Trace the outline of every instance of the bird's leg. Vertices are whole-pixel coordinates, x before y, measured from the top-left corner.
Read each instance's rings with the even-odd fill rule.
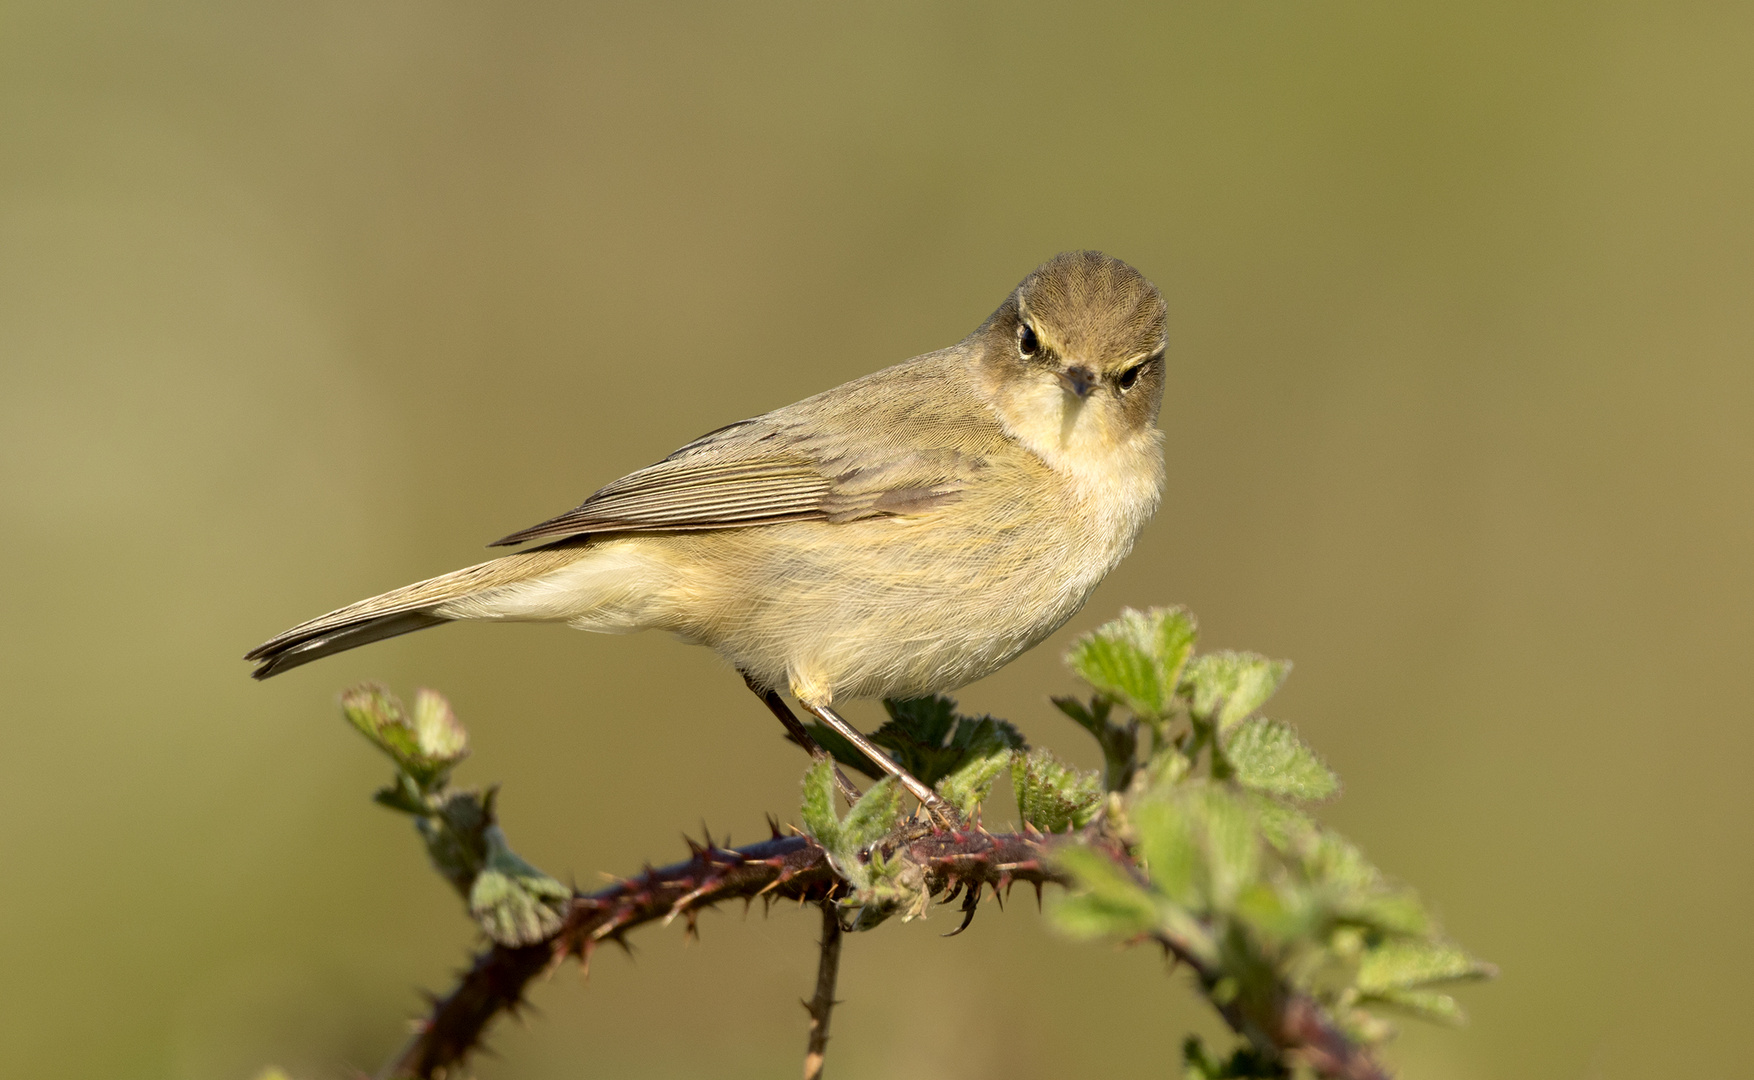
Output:
[[[785,727],[791,740],[798,744],[810,754],[813,760],[832,760],[825,750],[818,744],[776,691],[759,686],[745,673],[740,672],[750,690],[757,695]],[[837,787],[848,806],[855,804],[861,796],[861,792],[836,764],[834,768],[834,779]]]
[[[934,822],[941,827],[952,828],[960,825],[960,818],[955,809],[933,790],[904,769],[849,723],[828,707],[801,701],[806,709],[853,744],[872,762],[896,779],[906,790],[917,798]]]

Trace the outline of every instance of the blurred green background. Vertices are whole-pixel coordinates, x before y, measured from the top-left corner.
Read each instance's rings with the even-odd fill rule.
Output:
[[[335,691],[364,676],[449,692],[477,742],[463,781],[503,781],[506,828],[524,855],[581,883],[683,855],[682,829],[757,839],[765,811],[794,816],[803,759],[715,656],[654,635],[605,639],[545,626],[456,627],[375,646],[254,685],[241,652],[328,607],[482,558],[481,543],[554,513],[698,434],[962,337],[1054,251],[1095,246],[1133,262],[1162,287],[1172,312],[1168,499],[1135,552],[1061,635],[961,696],[1084,762],[1094,750],[1045,700],[1073,686],[1058,658],[1068,640],[1128,604],[1187,603],[1208,644],[1293,657],[1298,668],[1273,710],[1298,724],[1350,785],[1325,815],[1431,900],[1455,936],[1504,972],[1463,996],[1475,1020],[1460,1032],[1409,1025],[1389,1056],[1409,1078],[1749,1076],[1739,1031],[1754,987],[1748,662],[1754,601],[1754,6],[1710,3],[1040,5],[491,5],[385,0],[263,5],[0,2],[0,677],[0,854],[0,1072],[24,1077],[247,1078],[272,1061],[308,1078],[374,1066],[401,1040],[419,988],[443,986],[473,937],[403,821],[367,802],[389,770],[336,716]],[[1023,903],[943,942],[944,917],[850,941],[829,1063],[839,1078],[1166,1076],[1183,1032],[1212,1025],[1156,957],[1063,942]],[[777,1077],[799,1068],[815,916],[707,915],[701,945],[649,929],[636,962],[606,954],[586,984],[566,970],[538,990],[539,1019],[500,1027],[481,1077]]]

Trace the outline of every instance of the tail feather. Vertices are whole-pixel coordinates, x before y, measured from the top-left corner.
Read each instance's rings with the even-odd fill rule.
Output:
[[[259,661],[251,677],[261,680],[324,657],[360,646],[444,623],[452,620],[423,610],[416,610],[369,618],[325,633],[321,632],[274,648],[263,647],[245,658]]]
[[[252,677],[262,679],[329,655],[453,620],[435,610],[461,598],[530,579],[567,565],[579,557],[578,549],[548,549],[518,553],[410,585],[347,606],[294,627],[250,651],[244,658],[258,663]]]

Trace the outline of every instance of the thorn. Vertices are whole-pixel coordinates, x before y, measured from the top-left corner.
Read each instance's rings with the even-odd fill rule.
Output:
[[[956,936],[963,932],[971,923],[978,905],[982,887],[980,882],[976,881],[969,886],[961,909],[964,915],[962,922],[956,929],[941,936],[946,938]]]
[[[582,979],[589,981],[591,958],[597,942],[587,939],[579,949],[579,970]]]
[[[975,912],[975,908],[963,907],[963,918],[958,927],[951,931],[940,936],[946,938],[950,938],[960,935],[971,924]]]
[[[709,846],[704,848],[698,844],[684,832],[683,838],[690,851],[691,859],[698,859],[710,851],[710,837],[707,845]]]
[[[555,973],[567,956],[567,947],[564,941],[564,937],[556,937],[551,946],[551,953],[549,961],[545,967],[543,975],[545,981],[551,981]]]
[[[784,837],[780,824],[777,819],[771,813],[766,815],[766,819],[770,829],[771,839],[778,840]]]
[[[1038,907],[1038,914],[1042,909],[1042,883],[1039,880],[1030,882],[1033,885]]]

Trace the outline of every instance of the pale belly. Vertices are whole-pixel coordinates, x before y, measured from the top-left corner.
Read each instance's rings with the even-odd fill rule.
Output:
[[[762,685],[786,689],[814,705],[842,698],[917,696],[952,690],[992,673],[1063,625],[1131,546],[1140,522],[1101,515],[1073,514],[1004,528],[936,526],[927,530],[887,520],[838,525],[807,523],[663,538],[678,574],[673,604],[650,623],[711,647]]]

